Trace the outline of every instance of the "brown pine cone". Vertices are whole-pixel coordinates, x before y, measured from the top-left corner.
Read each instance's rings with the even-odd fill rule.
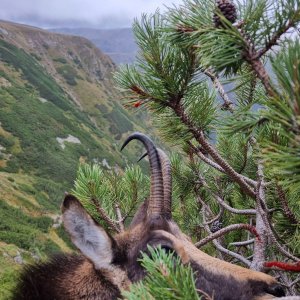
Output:
[[[237,13],[236,8],[234,4],[231,0],[216,0],[216,10],[219,10],[224,16],[224,17],[232,23],[233,23],[236,21],[237,17]],[[213,20],[216,27],[218,27],[222,26],[222,24],[219,16],[218,16],[216,12],[213,17]]]

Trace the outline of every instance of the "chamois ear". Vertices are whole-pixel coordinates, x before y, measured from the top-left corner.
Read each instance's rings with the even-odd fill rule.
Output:
[[[76,197],[72,195],[67,195],[64,200],[62,207],[63,219],[63,223],[66,230],[69,234],[74,245],[80,250],[83,255],[91,261],[96,269],[106,268],[105,269],[110,268],[113,256],[113,249],[112,251],[113,240],[88,214],[82,205]]]

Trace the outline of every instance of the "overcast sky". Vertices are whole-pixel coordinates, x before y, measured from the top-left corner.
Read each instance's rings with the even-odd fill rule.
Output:
[[[0,19],[5,20],[33,25],[45,28],[58,27],[87,27],[108,28],[129,27],[132,23],[134,17],[139,17],[144,12],[148,13],[153,12],[159,7],[162,11],[165,5],[170,6],[181,3],[181,0],[0,0],[1,5],[0,10]]]

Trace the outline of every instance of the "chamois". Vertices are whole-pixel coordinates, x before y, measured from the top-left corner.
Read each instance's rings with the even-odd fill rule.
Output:
[[[150,165],[151,185],[149,199],[142,203],[126,230],[113,236],[106,232],[85,210],[79,201],[72,195],[66,195],[62,205],[63,223],[72,240],[73,244],[79,249],[81,255],[62,254],[54,257],[48,262],[26,267],[22,274],[14,296],[14,300],[77,300],[81,299],[92,300],[100,299],[109,300],[121,298],[121,289],[129,289],[131,284],[144,278],[146,274],[139,261],[141,251],[146,252],[148,244],[154,248],[159,245],[163,248],[172,249],[181,260],[183,264],[190,264],[195,272],[197,288],[212,296],[214,300],[237,299],[241,300],[258,299],[269,299],[284,296],[284,290],[274,278],[266,274],[247,269],[212,257],[196,248],[188,237],[183,233],[172,219],[171,208],[171,193],[172,185],[170,163],[165,153],[156,147],[148,137],[140,133],[134,133],[128,137],[123,145],[122,149],[132,140],[137,139],[143,143],[147,151]]]

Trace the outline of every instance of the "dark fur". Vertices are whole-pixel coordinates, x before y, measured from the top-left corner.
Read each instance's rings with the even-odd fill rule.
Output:
[[[108,278],[102,273],[96,270],[91,266],[89,276],[83,276],[78,282],[78,268],[84,263],[89,263],[84,257],[73,255],[58,255],[51,258],[47,263],[28,266],[25,268],[20,278],[19,283],[14,295],[13,300],[70,300],[84,299],[95,300],[97,299],[106,300],[116,299],[121,296],[118,287],[112,284]],[[86,289],[82,287],[86,285]],[[77,296],[73,295],[77,292]]]

